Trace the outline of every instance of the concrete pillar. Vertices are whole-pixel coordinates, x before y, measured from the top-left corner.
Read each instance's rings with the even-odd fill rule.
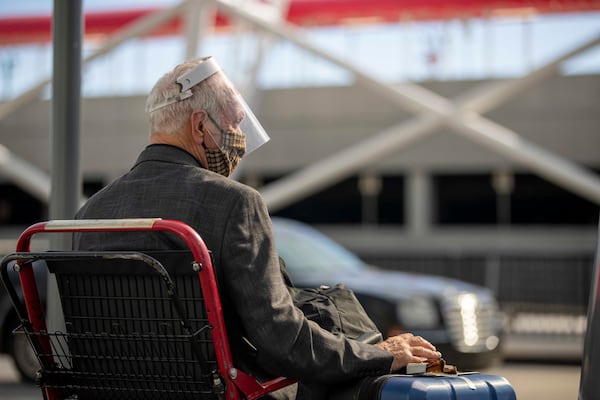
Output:
[[[432,212],[431,207],[432,203],[431,176],[426,170],[419,169],[409,171],[406,177],[405,194],[406,203],[405,212],[405,218],[407,231],[412,235],[417,236],[422,235],[429,231],[432,218]]]
[[[363,224],[377,224],[379,211],[378,208],[378,201],[382,186],[381,177],[373,173],[367,173],[359,176],[358,184],[361,195],[362,212],[361,219]]]

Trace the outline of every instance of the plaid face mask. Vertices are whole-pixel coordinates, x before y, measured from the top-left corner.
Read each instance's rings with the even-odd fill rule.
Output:
[[[245,153],[246,146],[245,139],[245,135],[232,130],[223,132],[223,144],[220,148],[214,149],[205,149],[207,160],[209,170],[227,177],[231,175]]]

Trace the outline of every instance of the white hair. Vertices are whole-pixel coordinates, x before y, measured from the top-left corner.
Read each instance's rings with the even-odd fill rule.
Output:
[[[212,114],[222,114],[224,107],[224,100],[232,94],[232,88],[228,85],[226,80],[217,78],[223,73],[216,73],[191,88],[193,96],[157,109],[149,113],[150,134],[157,133],[176,135],[184,130],[189,122],[190,115],[193,111],[202,109]],[[181,86],[177,83],[177,79],[184,74],[206,60],[206,58],[200,58],[181,63],[165,74],[156,82],[146,100],[146,110],[152,110],[158,105],[174,97],[181,92]]]

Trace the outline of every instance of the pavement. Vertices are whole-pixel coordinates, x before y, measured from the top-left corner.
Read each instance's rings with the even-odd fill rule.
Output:
[[[39,388],[33,384],[25,384],[20,382],[18,375],[11,358],[3,354],[0,358],[0,400],[41,400],[43,397]]]

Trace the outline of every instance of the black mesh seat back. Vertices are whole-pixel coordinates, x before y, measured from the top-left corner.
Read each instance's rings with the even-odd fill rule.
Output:
[[[45,374],[48,384],[61,387],[79,398],[142,399],[191,399],[214,398],[210,370],[216,370],[215,356],[198,275],[192,268],[193,256],[187,252],[149,253],[164,265],[175,285],[175,291],[191,329],[186,332],[163,276],[143,262],[135,260],[81,258],[65,261],[48,261],[49,270],[56,274],[64,316],[66,332],[54,334],[53,343],[60,367]]]

